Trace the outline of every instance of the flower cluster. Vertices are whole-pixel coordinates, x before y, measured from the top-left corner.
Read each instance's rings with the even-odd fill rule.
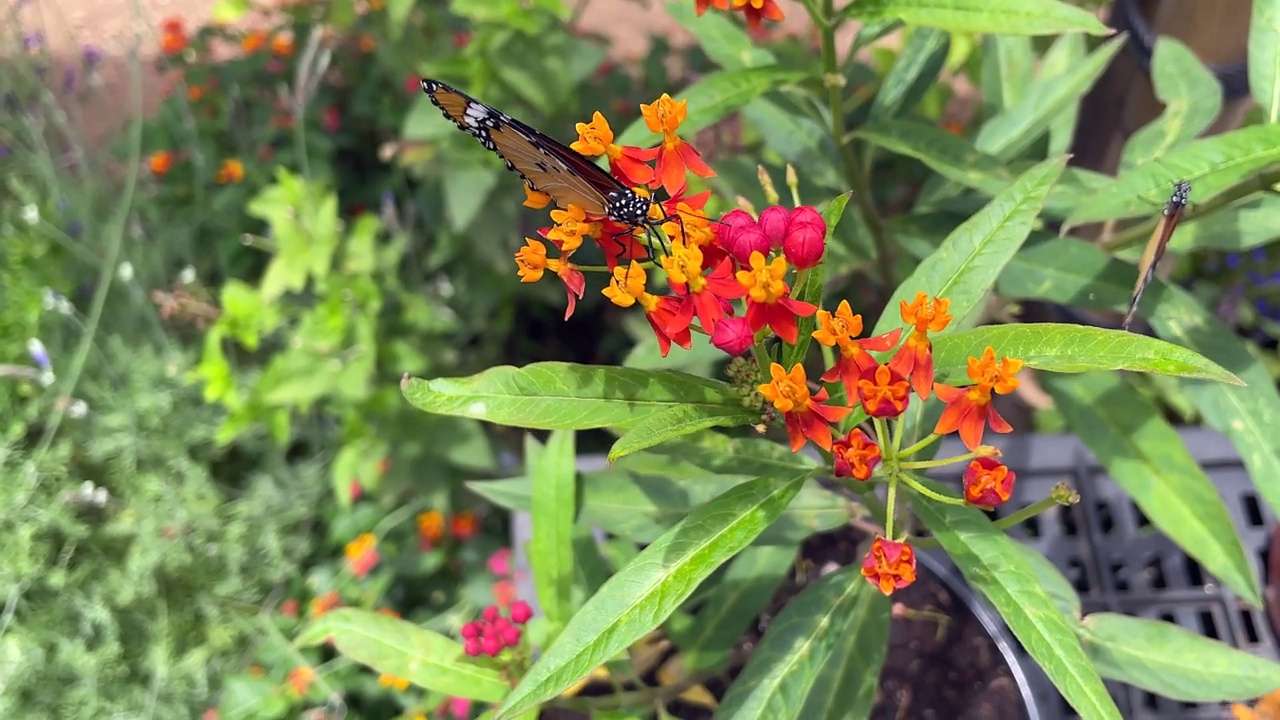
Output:
[[[493,605],[487,607],[483,610],[481,619],[464,624],[459,632],[464,641],[464,651],[468,656],[475,657],[482,655],[497,657],[504,648],[518,646],[522,634],[519,626],[523,625],[531,619],[532,611],[529,605],[522,601],[517,601],[511,605],[509,617],[504,617],[498,607]]]
[[[739,11],[743,13],[749,30],[759,33],[762,20],[780,21],[784,19],[783,12],[774,0],[695,0],[696,15],[700,16],[712,7],[725,11]]]
[[[421,550],[429,551],[444,539],[446,532],[446,517],[440,510],[429,510],[417,515],[416,522]],[[459,542],[464,542],[475,536],[479,531],[479,519],[473,511],[463,510],[448,517],[448,533]]]
[[[649,244],[650,260],[636,258],[641,230],[615,227],[607,218],[590,217],[576,205],[550,211],[554,226],[540,231],[560,252],[560,258],[548,258],[545,244],[533,239],[516,256],[522,282],[536,281],[549,271],[561,277],[569,291],[569,316],[585,285],[583,270],[608,272],[611,280],[601,292],[615,305],[642,309],[665,358],[673,344],[688,349],[696,331],[729,355],[755,358],[755,364],[738,357],[731,366],[734,383],[761,398],[770,408],[764,419],[781,418],[794,453],[811,443],[828,455],[835,478],[867,483],[877,476],[888,484],[890,506],[900,484],[931,500],[992,509],[1010,500],[1016,475],[998,460],[998,450],[981,444],[986,429],[1005,434],[1013,429],[995,409],[992,398],[1016,390],[1022,361],[996,357],[993,347],[968,360],[969,385],[960,387],[935,382],[932,335],[945,331],[953,321],[949,300],[918,292],[913,299],[898,302],[902,326],[865,338],[863,318],[843,299],[833,309],[818,307],[807,283],[811,269],[823,262],[829,227],[822,213],[799,202],[797,184],[789,171],[788,180],[796,208],[778,206],[771,182],[761,181],[773,205],[755,215],[739,208],[713,220],[703,210],[710,193],[686,196],[686,175],[713,176],[695,149],[676,134],[687,113],[686,103],[666,96],[641,110],[650,129],[663,135],[659,148],[618,146],[606,120],[598,111],[591,122],[578,124],[577,152],[605,156],[616,179],[646,192],[664,190],[670,199],[654,202],[652,218],[661,225],[666,242],[660,250]],[[888,517],[884,535],[874,540],[862,573],[885,594],[912,583],[915,577],[915,553],[905,539],[893,539],[893,517]],[[774,360],[765,341],[772,337],[790,347],[816,340],[827,361],[819,383],[811,383],[802,362],[786,367]],[[930,436],[902,449],[903,418],[910,405],[936,397],[946,405]],[[951,463],[968,463],[963,475],[963,498],[935,492],[910,472]],[[950,432],[958,433],[969,453],[953,458],[923,462],[909,458]],[[604,251],[607,262],[602,268],[579,267],[569,259],[590,236]],[[551,199],[529,190],[528,207],[545,207]],[[649,278],[659,271],[666,288],[655,292]],[[811,318],[807,337],[801,337],[801,319]],[[793,288],[805,288],[805,298],[793,296]]]

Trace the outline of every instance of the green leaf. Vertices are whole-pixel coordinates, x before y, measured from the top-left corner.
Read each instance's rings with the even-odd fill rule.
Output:
[[[701,601],[701,607],[694,620],[678,630],[672,629],[672,639],[680,650],[685,669],[691,671],[719,669],[728,663],[734,646],[768,604],[777,589],[793,566],[797,554],[794,546],[756,545],[745,549],[734,558],[719,581]]]
[[[848,4],[842,12],[843,16],[868,22],[895,18],[911,26],[934,27],[957,33],[986,33],[1006,35],[1052,35],[1070,32],[1084,32],[1094,35],[1106,35],[1111,31],[1089,11],[1055,0],[858,0]]]
[[[998,157],[1008,159],[1016,156],[1046,132],[1061,115],[1079,102],[1081,97],[1106,69],[1111,59],[1123,46],[1125,36],[1119,36],[1103,44],[1068,72],[1050,80],[1034,83],[1019,103],[986,121],[975,138],[974,145],[980,151]]]
[[[1194,250],[1215,249],[1234,251],[1243,251],[1264,245],[1280,237],[1280,196],[1268,193],[1254,196],[1220,209],[1205,217],[1180,223],[1169,242],[1168,251],[1180,253]],[[1141,255],[1142,248],[1135,247],[1130,250],[1135,258]]]
[[[983,56],[981,83],[984,109],[990,109],[992,113],[1007,109],[1017,104],[1022,98],[1031,84],[1036,61],[1033,44],[1028,36],[988,35],[983,38]],[[1061,37],[1080,37],[1077,35],[1065,35]]]
[[[1261,593],[1251,565],[1230,516],[1212,482],[1187,451],[1177,431],[1160,416],[1160,410],[1114,373],[1100,372],[1073,376],[1043,375],[1040,382],[1055,399],[1056,408],[1108,472],[1151,522],[1233,591],[1255,605],[1261,605]]]
[[[1280,426],[1280,394],[1267,369],[1229,329],[1185,291],[1157,280],[1147,295],[1158,301],[1150,318],[1162,338],[1198,352],[1235,374],[1247,387],[1184,380],[1183,387],[1208,425],[1231,438],[1252,478],[1280,478],[1280,439],[1273,429]],[[1014,299],[1041,299],[1069,305],[1120,310],[1127,305],[1134,278],[1133,268],[1106,256],[1096,245],[1072,238],[1056,238],[1021,251],[1001,277],[998,287],[1001,294]],[[1280,511],[1280,483],[1255,480],[1255,485],[1275,513]]]
[[[1071,583],[1046,556],[1027,545],[1019,543],[1014,546],[1020,551],[1024,559],[1034,572],[1039,583],[1061,611],[1070,623],[1076,624],[1080,620],[1082,611],[1081,600]]]
[[[610,449],[607,460],[611,463],[625,456],[677,438],[714,427],[733,427],[761,422],[761,412],[747,407],[709,409],[683,405],[678,405],[662,411],[652,414],[635,425],[618,439]]]
[[[212,10],[212,18],[215,23],[228,25],[237,23],[249,10],[251,6],[250,0],[216,0]]]
[[[1001,160],[973,149],[969,142],[937,126],[917,121],[898,120],[889,122],[871,123],[855,132],[855,136],[894,153],[917,159],[948,180],[966,187],[976,189],[989,196],[994,196],[1009,187],[1016,177]]]
[[[712,72],[703,76],[679,95],[672,94],[678,100],[683,99],[688,101],[688,113],[680,128],[680,135],[687,138],[747,105],[750,101],[769,91],[805,78],[804,72],[771,67]],[[622,145],[642,145],[653,136],[642,118],[638,119],[616,138],[615,143]]]
[[[1177,701],[1195,703],[1249,700],[1280,689],[1280,664],[1197,634],[1171,623],[1112,613],[1095,613],[1085,618],[1082,624],[1082,640],[1095,665],[1104,677],[1126,683]]]
[[[838,155],[826,129],[816,121],[793,111],[789,111],[764,98],[755,98],[742,109],[742,116],[760,135],[768,147],[776,152],[786,161],[799,168],[807,179],[825,188],[844,187],[835,159]]]
[[[800,718],[868,718],[877,699],[878,684],[889,643],[891,599],[876,592],[864,592],[860,605],[846,623],[844,629],[845,641],[839,643],[821,667],[800,713]],[[868,582],[867,589],[875,589]]]
[[[798,469],[806,470],[819,467],[819,463],[809,455],[793,453],[785,446],[773,441],[760,438],[731,438],[723,434],[707,432],[693,438],[688,438],[653,449],[652,454],[669,456],[670,459],[691,463],[712,473],[721,474],[745,473],[749,476]]]
[[[404,679],[420,687],[445,694],[487,702],[500,702],[511,688],[497,670],[473,664],[467,660],[461,645],[448,637],[388,615],[352,608],[338,608],[328,612],[302,630],[295,640],[296,647],[319,646],[332,636],[334,646],[344,655],[375,670]]]
[[[1168,199],[1174,181],[1185,180],[1192,183],[1191,205],[1207,202],[1223,191],[1280,162],[1280,125],[1254,125],[1191,141],[1157,158],[1123,171],[1095,195],[1082,200],[1078,208],[1067,219],[1067,226],[1140,216],[1155,216]]]
[[[575,517],[576,461],[574,432],[556,431],[551,433],[530,471],[532,479],[532,533],[529,550],[529,557],[538,600],[549,621],[555,625],[566,623],[572,614],[572,587],[574,576],[574,564],[572,538]]]
[[[741,407],[741,396],[729,384],[672,371],[652,371],[545,361],[520,368],[499,365],[467,378],[406,379],[401,382],[403,395],[416,407],[430,413],[474,418],[515,427],[576,430],[609,427],[628,428],[658,412],[686,404],[709,413]]]
[[[551,646],[546,649],[495,713],[495,720],[502,720],[514,717],[559,694],[656,627],[677,609],[707,576],[750,543],[779,516],[800,489],[807,472],[762,477],[737,486],[702,507],[657,539],[609,580],[582,607]]]
[[[939,336],[934,342],[935,374],[940,382],[954,383],[967,377],[967,359],[971,356],[980,357],[987,346],[994,348],[997,355],[1021,359],[1031,368],[1060,373],[1079,373],[1094,370],[1126,370],[1215,381],[1243,385],[1241,381],[1222,367],[1193,351],[1158,339],[1123,331],[1067,324],[1037,323],[986,326],[967,331]]]
[[[451,230],[458,233],[463,233],[471,226],[482,209],[486,207],[488,197],[502,175],[500,167],[489,164],[452,166],[450,181],[444,184],[445,213]]]
[[[1262,110],[1265,122],[1271,124],[1280,123],[1280,0],[1253,0],[1248,43],[1248,75],[1251,94]]]
[[[717,710],[717,717],[747,720],[754,718],[777,720],[806,717],[825,717],[804,713],[810,701],[825,706],[832,688],[820,688],[815,684],[832,655],[843,645],[858,642],[849,630],[867,628],[877,631],[876,624],[888,625],[888,600],[862,577],[859,566],[844,568],[823,577],[792,599],[770,625],[761,642],[752,652],[746,666],[733,682]],[[860,680],[875,683],[878,672]],[[819,697],[809,697],[816,690]]]
[[[730,19],[728,13],[707,13],[700,17],[696,14],[694,4],[681,0],[667,4],[667,12],[673,19],[692,34],[699,45],[711,60],[721,67],[730,70],[767,66],[777,63],[774,55],[754,41],[741,26]]]
[[[950,34],[930,28],[916,28],[911,31],[896,61],[884,79],[873,101],[870,113],[872,120],[890,119],[914,109],[925,92],[936,84],[938,75],[946,60],[950,44]]]
[[[919,497],[911,504],[919,518],[938,540],[971,585],[990,601],[1020,642],[1074,709],[1083,717],[1120,719],[1120,713],[1085,653],[1071,625],[1039,582],[1016,542],[994,527],[981,511],[974,508],[946,505]],[[931,481],[920,481],[938,491],[941,487]]]
[[[1155,96],[1165,106],[1162,115],[1133,134],[1125,144],[1122,154],[1120,166],[1126,168],[1152,160],[1197,137],[1211,125],[1221,112],[1223,93],[1221,84],[1188,47],[1170,36],[1160,36],[1156,43],[1151,64]]]
[[[1006,264],[1015,254],[1031,230],[1050,189],[1061,173],[1065,164],[1064,157],[1044,161],[1026,172],[1012,185],[952,232],[935,253],[919,264],[914,272],[898,287],[879,319],[871,335],[879,335],[900,326],[899,300],[911,301],[919,291],[950,300],[950,312],[956,317],[947,330],[963,326],[966,318],[979,312],[987,294]]]
[[[1042,57],[1037,81],[1046,82],[1064,75],[1084,61],[1087,53],[1086,37],[1078,34],[1059,35]],[[1070,106],[1056,119],[1050,124],[1047,156],[1053,156],[1069,152],[1076,132],[1080,110],[1079,103]]]
[[[386,8],[387,12],[386,18],[387,22],[386,26],[389,37],[393,40],[398,40],[403,34],[405,28],[408,24],[408,18],[415,5],[415,0],[387,0]]]

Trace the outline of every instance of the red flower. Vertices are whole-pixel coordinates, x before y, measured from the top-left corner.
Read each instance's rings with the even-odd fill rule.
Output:
[[[902,332],[901,327],[878,337],[856,340],[863,330],[863,321],[860,314],[853,314],[848,300],[842,300],[835,313],[822,310],[817,311],[817,328],[811,336],[825,347],[839,347],[840,355],[835,365],[820,378],[826,383],[840,379],[845,386],[847,395],[853,398],[857,392],[857,382],[863,374],[873,372],[879,363],[867,352],[884,352],[896,345]]]
[[[674,242],[670,247],[670,252],[660,260],[667,273],[669,285],[681,299],[681,307],[677,317],[677,322],[666,329],[669,334],[675,334],[688,327],[693,315],[697,316],[704,332],[711,333],[715,331],[717,322],[732,310],[727,301],[739,298],[746,294],[746,289],[733,277],[732,262],[726,257],[709,274],[703,271],[703,251],[697,246],[687,246],[681,242]]]
[[[934,393],[947,404],[934,430],[935,434],[943,435],[958,431],[961,439],[970,450],[976,450],[988,424],[994,432],[1007,433],[1013,429],[999,414],[992,405],[992,392],[999,394],[1008,394],[1018,387],[1019,381],[1013,377],[1022,367],[1023,361],[1005,357],[997,364],[993,348],[987,346],[981,359],[973,357],[968,360],[968,376],[977,383],[967,388],[958,388],[939,383],[934,385]]]
[[[854,428],[843,438],[834,442],[832,448],[834,463],[834,473],[836,477],[852,477],[862,482],[869,479],[880,462],[882,457],[880,447],[860,429]]]
[[[609,285],[601,292],[619,307],[630,307],[638,303],[645,311],[646,317],[658,340],[661,356],[666,357],[673,342],[686,350],[691,347],[692,337],[686,321],[682,330],[669,332],[668,328],[681,327],[679,320],[683,306],[679,298],[667,296],[659,297],[648,293],[646,288],[647,276],[643,266],[633,260],[627,268],[619,266],[615,268]]]
[[[476,535],[479,527],[479,523],[474,513],[470,511],[461,511],[450,517],[450,533],[456,539],[464,542],[470,539]]]
[[[750,349],[754,343],[754,334],[750,328],[749,323],[745,317],[727,317],[718,322],[714,331],[711,336],[712,345],[732,356],[742,355]]]
[[[877,537],[863,563],[861,573],[886,596],[891,595],[894,590],[905,588],[916,580],[916,560],[913,549],[907,544],[889,540],[883,537]]]
[[[730,10],[729,0],[696,0],[696,15],[700,16],[705,13],[709,7],[714,7],[721,10]]]
[[[902,414],[907,408],[910,395],[910,388],[904,377],[887,365],[878,365],[874,370],[862,376],[857,383],[858,393],[864,410],[872,417],[896,417]]]
[[[914,328],[906,341],[889,363],[896,371],[911,379],[912,387],[921,399],[926,399],[933,382],[934,370],[931,352],[932,345],[927,333],[943,331],[953,317],[947,313],[950,300],[941,298],[929,299],[926,293],[919,291],[910,305],[904,300],[900,300],[900,310],[903,321]]]
[[[998,507],[1010,499],[1016,478],[1016,473],[993,457],[980,457],[973,460],[964,471],[963,482],[966,503],[988,509]]]
[[[357,577],[364,577],[379,561],[376,536],[371,533],[363,533],[346,545],[344,552],[349,570]]]
[[[687,115],[687,100],[675,101],[665,92],[658,100],[651,104],[641,104],[642,115],[649,130],[663,135],[662,143],[658,150],[655,174],[651,187],[663,187],[669,195],[676,195],[685,189],[687,172],[691,172],[701,177],[715,177],[715,172],[708,167],[694,148],[676,135],[676,131]]]
[[[567,292],[567,305],[564,319],[568,320],[572,315],[576,306],[576,300],[582,298],[585,291],[585,277],[575,264],[568,261],[572,251],[563,252],[559,259],[548,258],[545,245],[530,238],[526,238],[527,245],[515,253],[518,274],[522,283],[538,282],[544,275],[545,271],[554,272],[564,284]]]
[[[794,209],[789,215],[782,243],[783,252],[789,263],[800,270],[815,266],[820,262],[825,250],[827,230],[826,222],[813,207],[802,206]]]
[[[832,442],[830,424],[840,422],[852,409],[848,407],[824,405],[829,395],[824,388],[814,395],[810,394],[804,369],[800,363],[796,363],[788,374],[779,363],[770,363],[771,382],[757,386],[759,391],[783,416],[790,440],[792,452],[797,452],[804,444],[807,438],[824,450],[831,450]]]
[[[753,333],[768,325],[785,343],[794,345],[798,338],[798,328],[797,317],[806,317],[816,312],[818,306],[788,297],[790,289],[783,279],[788,271],[785,258],[777,257],[767,264],[764,255],[754,251],[750,257],[749,268],[736,272],[736,278],[747,291],[748,300],[746,316]]]

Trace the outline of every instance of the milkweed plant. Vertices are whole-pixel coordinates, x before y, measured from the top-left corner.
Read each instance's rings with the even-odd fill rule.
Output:
[[[994,298],[1068,301],[1087,295],[1102,308],[1123,308],[1135,270],[1067,231],[1083,223],[1156,215],[1140,203],[1165,192],[1169,163],[1221,205],[1246,193],[1239,179],[1216,172],[1217,157],[1243,145],[1280,147],[1278,125],[1256,125],[1141,156],[1115,179],[1068,167],[1066,155],[1036,143],[1060,112],[1035,99],[1040,84],[998,111],[974,136],[904,117],[934,82],[942,61],[974,33],[1030,45],[1028,35],[1057,35],[1080,56],[1040,82],[1086,89],[1120,45],[1109,39],[1087,54],[1081,37],[1108,32],[1093,15],[1051,0],[952,2],[945,11],[908,1],[835,6],[831,0],[804,3],[818,32],[819,66],[786,64],[756,42],[783,13],[773,0],[698,0],[693,8],[673,8],[721,67],[687,88],[640,106],[634,125],[617,134],[602,112],[576,125],[575,152],[600,159],[621,182],[651,196],[663,237],[552,203],[553,197],[526,188],[525,206],[549,210],[549,221],[515,251],[512,282],[562,284],[567,321],[586,293],[599,293],[622,312],[641,317],[660,360],[646,367],[545,362],[492,368],[470,377],[403,378],[403,396],[422,411],[551,433],[528,441],[523,477],[471,484],[485,497],[531,514],[529,595],[445,632],[357,609],[333,609],[301,632],[299,644],[332,642],[341,654],[436,694],[471,700],[496,720],[529,717],[556,706],[636,718],[697,694],[720,717],[860,717],[870,712],[895,594],[917,582],[920,552],[944,553],[1005,623],[1077,713],[1090,718],[1121,717],[1102,681],[1115,680],[1188,702],[1246,700],[1280,688],[1280,666],[1161,621],[1107,613],[1083,614],[1077,592],[1056,567],[1005,532],[1031,518],[1080,501],[1067,484],[1011,508],[1018,477],[991,439],[1016,428],[997,408],[1032,375],[1147,517],[1244,601],[1260,605],[1258,580],[1220,498],[1151,402],[1123,379],[1140,374],[1174,378],[1200,399],[1204,419],[1240,444],[1253,425],[1213,407],[1250,395],[1254,407],[1275,401],[1275,385],[1259,373],[1180,290],[1161,283],[1141,311],[1162,338],[1074,324],[982,323]],[[816,155],[779,142],[786,165],[782,193],[762,163],[758,203],[726,194],[713,157],[695,147],[699,132],[767,93],[783,89],[818,110],[792,126],[821,130]],[[734,648],[767,601],[737,596],[731,582],[781,582],[795,553],[773,569],[743,559],[763,546],[796,546],[811,533],[851,524],[863,533],[859,559],[804,589],[748,653]],[[871,175],[877,151],[914,156],[942,176],[910,212],[923,216],[969,189],[984,197],[976,209],[912,261],[903,260]],[[907,28],[904,48],[873,94],[849,86],[835,31],[854,20],[865,22],[849,54],[892,29]],[[604,429],[615,437],[604,471],[579,470],[574,433]],[[659,642],[673,642],[680,662],[664,664],[655,686],[629,684],[639,655]],[[887,284],[874,307],[848,282],[855,235],[869,245],[863,270]],[[657,476],[681,491],[682,511],[642,503],[636,478]],[[705,374],[673,369],[681,354],[718,358]],[[1276,461],[1271,449],[1255,448],[1251,471]],[[748,105],[747,118],[774,118],[767,104]],[[1269,151],[1255,173],[1274,172],[1280,156]],[[866,110],[848,127],[851,97]],[[728,684],[718,696],[707,691],[711,678]],[[850,646],[867,655],[844,663]]]

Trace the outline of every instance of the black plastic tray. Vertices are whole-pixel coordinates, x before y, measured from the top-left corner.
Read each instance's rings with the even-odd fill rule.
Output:
[[[1264,657],[1278,658],[1277,645],[1262,609],[1247,606],[1155,528],[1104,471],[1081,442],[1070,435],[989,435],[983,440],[1002,449],[1004,462],[1018,474],[1013,499],[995,514],[1006,514],[1046,496],[1055,483],[1065,482],[1081,494],[1081,502],[1069,508],[1055,508],[1010,530],[1012,535],[1045,555],[1069,579],[1081,597],[1083,613],[1106,611],[1173,622],[1196,633]],[[1179,431],[1188,449],[1213,480],[1235,524],[1259,578],[1264,578],[1272,515],[1257,494],[1232,444],[1222,435],[1199,427]],[[1120,683],[1106,683],[1126,719],[1184,720],[1229,717],[1226,704],[1201,705],[1178,702]],[[1077,717],[1034,662],[1025,663],[1043,718],[1053,720]],[[938,456],[954,455],[965,451],[956,438],[948,437]]]

